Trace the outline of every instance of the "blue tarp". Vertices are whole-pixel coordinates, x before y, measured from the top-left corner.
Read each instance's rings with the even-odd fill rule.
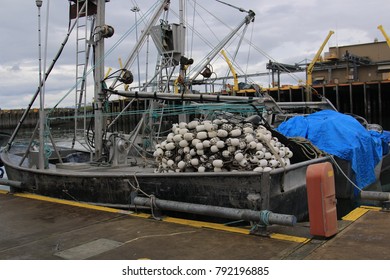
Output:
[[[294,117],[283,123],[278,127],[278,131],[288,137],[303,137],[309,140],[322,151],[340,158],[351,162],[352,169],[355,173],[356,183],[361,189],[376,181],[374,170],[375,166],[381,159],[383,154],[388,153],[388,144],[390,140],[390,134],[387,132],[381,133],[366,130],[357,120],[350,116],[334,111],[328,110],[324,110],[305,116],[300,116]]]

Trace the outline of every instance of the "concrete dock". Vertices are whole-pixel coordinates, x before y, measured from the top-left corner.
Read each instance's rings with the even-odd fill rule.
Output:
[[[363,259],[390,260],[390,213],[373,207],[359,207],[338,222],[339,231],[337,235],[328,239],[316,239],[309,234],[309,223],[301,223],[294,227],[268,226],[269,237],[250,235],[248,227],[235,227],[219,224],[167,217],[160,221],[152,219],[149,215],[55,199],[29,194],[11,194],[0,190],[0,260],[58,260],[62,259],[123,260],[149,259],[156,260],[219,260],[228,259],[232,260],[333,259],[352,260]]]

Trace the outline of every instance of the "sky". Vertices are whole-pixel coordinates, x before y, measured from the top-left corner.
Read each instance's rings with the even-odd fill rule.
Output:
[[[256,14],[255,21],[249,24],[234,62],[238,74],[251,73],[267,73],[266,64],[270,59],[282,63],[292,64],[310,62],[331,29],[335,32],[326,45],[324,51],[330,47],[368,43],[375,40],[384,41],[383,34],[376,28],[380,23],[390,35],[390,1],[386,0],[363,1],[359,0],[308,0],[240,1],[224,0],[230,4],[246,10],[253,10]],[[28,106],[38,86],[39,77],[38,10],[34,0],[7,1],[0,11],[0,33],[2,37],[0,41],[0,109],[20,109]],[[193,58],[196,63],[202,60],[212,48],[243,20],[246,14],[233,7],[222,4],[214,0],[187,0],[185,8],[188,37],[186,41],[186,56]],[[142,22],[136,29],[133,22],[154,11],[149,10],[158,0],[111,0],[106,6],[106,22],[115,28],[114,36],[106,40],[106,50],[110,50],[105,66],[112,67],[115,72],[119,67],[118,57],[124,60],[132,49],[136,40],[136,31],[139,36],[145,26]],[[69,22],[68,15],[69,3],[65,0],[43,0],[41,11],[41,39],[42,69],[47,68],[57,52],[66,35]],[[74,94],[71,89],[75,86],[75,36],[72,35],[63,53],[45,86],[44,102],[46,107],[52,107],[66,95],[58,107],[68,107],[74,105]],[[140,52],[140,73],[146,73],[146,57],[150,58],[148,76],[152,75],[155,59],[153,55],[154,47],[150,42],[149,53],[144,50]],[[228,73],[228,66],[220,55],[210,64],[219,77]],[[236,35],[227,46],[226,50],[232,61],[241,37]],[[305,76],[301,74],[296,76],[282,76],[281,84],[296,84]],[[266,87],[270,84],[270,76],[253,77],[251,81]],[[169,23],[177,22],[177,12],[169,12]],[[117,48],[111,49],[126,32],[130,33]],[[138,80],[138,67],[134,63],[131,68],[135,76],[135,84]],[[130,10],[137,5],[141,11],[136,14]],[[171,8],[178,8],[177,0],[172,0]],[[33,105],[34,109],[39,107],[39,99]],[[193,22],[196,27],[196,32],[191,27]]]

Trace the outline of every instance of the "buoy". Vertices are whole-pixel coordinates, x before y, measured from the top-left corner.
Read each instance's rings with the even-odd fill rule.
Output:
[[[172,143],[168,143],[165,147],[166,150],[172,150],[176,148],[176,147],[175,143],[171,142]]]
[[[186,128],[181,128],[179,131],[180,134],[183,135],[187,133],[188,133],[189,130]]]
[[[221,138],[224,138],[228,136],[228,131],[221,129],[220,128],[217,132],[217,136]]]
[[[222,168],[223,164],[223,161],[221,160],[214,160],[213,162],[213,166],[218,168]]]
[[[189,144],[187,140],[182,140],[179,142],[179,146],[183,148],[188,146]]]
[[[244,158],[244,156],[241,152],[237,152],[234,157],[236,161],[241,162]]]
[[[252,171],[259,172],[263,172],[263,168],[261,167],[257,167]]]
[[[196,138],[200,140],[204,140],[204,139],[208,138],[208,136],[207,132],[203,131],[199,132],[198,131]]]
[[[231,131],[230,130],[230,135],[233,137],[237,137],[241,135],[241,133],[242,133],[240,129],[235,129]]]
[[[202,173],[206,171],[206,168],[203,166],[199,166],[198,168],[198,172],[201,172]]]
[[[225,146],[225,142],[220,140],[216,142],[216,146],[220,149],[224,148]]]
[[[196,144],[195,148],[198,150],[203,150],[204,147],[203,142],[200,142]]]
[[[219,150],[217,146],[216,145],[212,145],[210,148],[210,151],[213,153],[217,153]]]
[[[178,143],[179,142],[182,140],[183,140],[183,135],[179,134],[176,134],[175,136],[174,134],[173,141]]]
[[[209,140],[204,140],[202,143],[204,148],[209,148],[211,145]]]
[[[192,141],[194,138],[195,137],[193,133],[185,133],[183,137],[184,139],[184,140],[188,141]]]

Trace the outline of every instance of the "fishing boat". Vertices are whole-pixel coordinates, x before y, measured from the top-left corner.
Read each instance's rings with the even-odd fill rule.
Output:
[[[148,21],[125,62],[114,74],[106,73],[104,64],[107,53],[103,42],[113,36],[114,28],[106,24],[104,16],[107,1],[71,1],[70,12],[71,21],[68,34],[60,50],[45,74],[40,76],[38,89],[31,103],[44,92],[49,75],[71,32],[76,29],[77,52],[85,55],[83,59],[76,59],[76,83],[72,90],[75,94],[75,131],[73,140],[68,147],[60,146],[53,140],[47,125],[52,109],[45,110],[41,104],[40,119],[25,153],[12,153],[12,143],[18,131],[19,125],[1,153],[1,160],[4,165],[12,191],[20,191],[99,205],[132,209],[143,206],[177,212],[183,212],[229,219],[243,219],[264,226],[272,223],[290,225],[307,218],[308,208],[306,189],[306,171],[309,165],[326,162],[342,165],[347,177],[352,177],[351,164],[320,151],[307,140],[304,144],[291,141],[276,130],[278,124],[297,110],[336,110],[326,98],[302,103],[278,103],[255,85],[237,85],[237,76],[228,58],[226,61],[235,81],[234,86],[218,91],[213,90],[217,80],[213,78],[211,63],[221,52],[240,29],[244,29],[255,20],[255,11],[240,9],[245,15],[241,22],[214,47],[196,67],[193,59],[187,57],[184,52],[186,24],[183,14],[185,1],[179,1],[179,23],[168,23],[169,0],[160,0],[136,23]],[[159,56],[154,76],[134,88],[128,87],[135,79],[130,69],[139,57],[141,48],[150,36],[154,42]],[[134,101],[146,107],[137,112],[140,122],[128,133],[113,130],[115,122],[128,114]],[[341,197],[349,199],[354,197],[354,186],[339,173],[336,177],[336,193]],[[124,97],[132,101],[114,118],[106,109],[110,96]],[[91,114],[86,103],[87,78],[91,73],[94,77],[94,94]],[[84,45],[80,45],[82,20],[87,21],[90,29],[83,34],[90,34]],[[312,156],[302,158],[302,145],[313,152]],[[88,68],[91,53],[93,66]],[[37,1],[38,12],[43,1]],[[125,86],[125,90],[118,89],[118,84]]]

